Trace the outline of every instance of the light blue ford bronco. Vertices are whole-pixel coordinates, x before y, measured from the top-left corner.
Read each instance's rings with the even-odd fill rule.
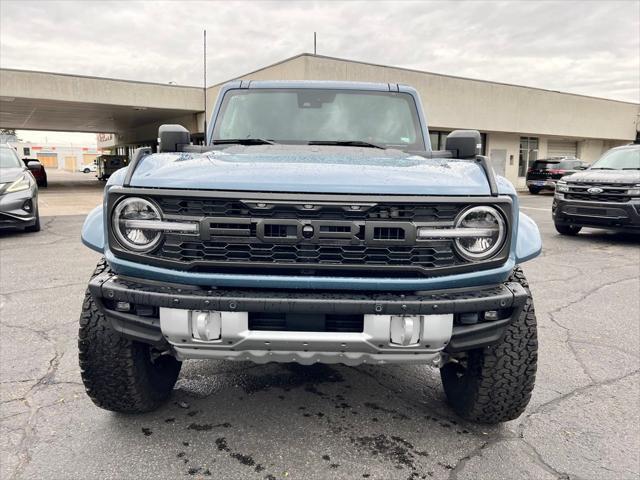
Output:
[[[153,411],[170,395],[185,359],[350,364],[419,363],[439,368],[447,399],[460,417],[491,424],[517,418],[525,409],[534,386],[537,356],[536,320],[529,287],[519,265],[541,253],[541,239],[535,222],[519,211],[517,193],[507,180],[494,174],[486,158],[479,155],[481,138],[477,131],[454,131],[446,139],[446,150],[433,152],[419,96],[413,88],[395,84],[301,81],[274,82],[236,81],[221,87],[203,146],[193,145],[188,131],[179,125],[160,126],[157,152],[141,147],[128,166],[113,174],[106,185],[103,205],[90,212],[82,230],[83,243],[104,255],[89,283],[80,318],[79,351],[82,376],[88,394],[98,407],[121,412]]]

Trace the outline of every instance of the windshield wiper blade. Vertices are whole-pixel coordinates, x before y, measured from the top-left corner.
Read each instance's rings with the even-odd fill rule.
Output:
[[[357,140],[337,140],[333,141],[329,140],[316,140],[307,142],[308,145],[328,145],[343,146],[364,147],[382,149],[386,149],[386,147],[384,146],[369,142]]]
[[[592,170],[615,170],[614,168],[606,167],[593,167],[589,169]]]
[[[640,167],[624,167],[626,168],[622,168],[621,170],[640,170]]]
[[[229,144],[252,145],[261,145],[265,144],[274,145],[277,143],[269,139],[255,138],[245,138],[243,139],[223,139],[213,140],[212,144]]]

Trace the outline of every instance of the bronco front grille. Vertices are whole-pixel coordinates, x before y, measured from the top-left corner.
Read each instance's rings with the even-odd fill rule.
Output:
[[[302,244],[235,243],[204,241],[185,241],[177,236],[167,237],[161,249],[155,254],[160,257],[183,262],[199,262],[198,269],[204,270],[205,263],[215,263],[224,268],[224,262],[245,262],[249,264],[259,263],[291,267],[300,264],[328,269],[333,265],[350,266],[354,270],[365,269],[372,266],[394,266],[411,268],[417,266],[430,269],[447,267],[460,263],[453,251],[451,241],[430,242],[428,246],[403,246],[391,245],[384,247],[371,247],[364,245],[324,245]]]
[[[435,201],[426,197],[384,197],[325,195],[320,196],[289,194],[285,195],[225,192],[227,196],[218,199],[196,193],[192,197],[176,194],[169,195],[151,190],[135,190],[130,194],[143,195],[156,203],[166,219],[196,221],[199,225],[198,235],[175,232],[166,232],[158,248],[148,253],[137,254],[121,249],[115,240],[110,240],[113,251],[119,256],[170,268],[202,272],[235,273],[385,277],[394,276],[432,276],[467,269],[488,268],[506,260],[509,247],[508,240],[497,256],[480,264],[473,263],[457,254],[453,238],[416,239],[418,228],[451,228],[460,213],[472,204],[491,204],[501,209],[509,225],[511,204],[508,198],[443,197]],[[117,203],[117,195],[110,199],[110,205]]]

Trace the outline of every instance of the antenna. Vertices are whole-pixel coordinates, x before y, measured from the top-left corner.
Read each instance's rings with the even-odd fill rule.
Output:
[[[314,31],[314,55],[318,54],[317,53],[317,32]]]
[[[207,54],[206,49],[207,43],[206,41],[207,33],[205,28],[203,38],[203,82],[204,104],[204,144],[207,145],[207,81],[206,77],[207,71]]]

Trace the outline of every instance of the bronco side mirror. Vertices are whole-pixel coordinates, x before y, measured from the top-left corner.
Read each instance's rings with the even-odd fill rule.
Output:
[[[453,154],[453,157],[463,159],[474,158],[481,153],[481,134],[476,130],[455,130],[446,136],[446,144],[445,149]]]
[[[190,132],[181,125],[173,124],[160,125],[158,132],[158,152],[177,152],[182,150],[182,146],[190,145],[191,141]]]

